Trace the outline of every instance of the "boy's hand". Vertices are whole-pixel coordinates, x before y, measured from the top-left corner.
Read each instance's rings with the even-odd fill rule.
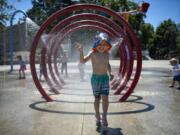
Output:
[[[75,46],[81,53],[83,50],[83,48],[81,44],[80,43],[76,43],[76,46]]]
[[[114,77],[114,75],[112,74],[110,74],[110,81],[112,81]]]

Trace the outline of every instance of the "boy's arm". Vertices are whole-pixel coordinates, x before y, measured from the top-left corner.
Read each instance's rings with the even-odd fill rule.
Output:
[[[77,47],[80,53],[80,62],[83,63],[87,62],[91,57],[92,53],[92,51],[91,51],[85,56],[84,57],[83,49],[82,45],[77,43]]]
[[[179,68],[174,71],[179,72],[180,72],[180,68]]]
[[[113,80],[114,76],[111,71],[111,66],[109,62],[108,65],[108,70],[110,78],[110,80]]]
[[[80,50],[80,61],[81,63],[85,63],[91,58],[92,52],[91,50],[85,57],[82,50],[81,52]]]
[[[180,72],[180,65],[178,65],[177,68],[173,69],[177,72]]]

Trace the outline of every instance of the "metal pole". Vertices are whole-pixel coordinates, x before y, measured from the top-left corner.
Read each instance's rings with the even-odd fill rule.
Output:
[[[27,17],[26,13],[24,11],[20,10],[16,10],[13,14],[10,20],[10,25],[9,36],[10,50],[10,69],[9,73],[11,73],[13,70],[13,58],[14,44],[14,40],[13,35],[14,37],[12,29],[14,17],[17,13],[21,13],[26,17]]]

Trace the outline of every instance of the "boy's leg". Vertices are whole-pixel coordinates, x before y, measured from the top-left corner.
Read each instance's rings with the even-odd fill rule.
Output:
[[[180,81],[178,81],[178,83],[179,87],[176,89],[180,90]]]
[[[82,75],[81,73],[82,78],[81,76],[82,80],[84,80],[84,77],[85,73],[83,68],[82,71]]]
[[[80,69],[80,77],[83,82],[84,79],[84,70],[82,69]]]
[[[22,70],[24,80],[26,78],[25,74],[25,70]]]
[[[21,79],[21,69],[19,69],[19,79]]]
[[[171,85],[168,87],[174,87],[175,82],[173,78]]]
[[[99,126],[101,125],[100,120],[100,114],[99,110],[100,106],[100,101],[101,97],[100,94],[99,81],[97,75],[92,75],[91,79],[91,83],[94,97],[95,97],[94,102],[94,106],[96,121],[96,125]]]
[[[100,122],[100,115],[99,111],[100,101],[100,96],[95,96],[94,106],[95,112],[95,116],[98,122],[99,120]]]
[[[63,74],[64,66],[64,64],[62,62],[61,69],[61,74]]]
[[[67,69],[67,62],[65,65],[65,70],[66,76],[68,76]]]
[[[107,95],[102,95],[102,105],[103,113],[102,118],[105,125],[109,124],[107,122],[107,113],[109,105],[109,96]]]

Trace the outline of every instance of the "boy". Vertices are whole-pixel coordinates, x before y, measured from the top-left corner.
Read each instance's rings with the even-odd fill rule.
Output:
[[[174,87],[175,81],[177,81],[179,85],[179,87],[176,89],[180,90],[180,66],[178,63],[177,59],[173,58],[171,60],[170,58],[170,62],[169,60],[171,67],[172,65],[172,71],[173,77],[172,84],[168,87]]]
[[[110,50],[112,46],[111,47],[110,41],[108,35],[104,33],[100,33],[96,39],[96,40],[92,49],[85,57],[83,53],[83,46],[77,43],[77,47],[80,53],[80,62],[83,63],[87,62],[90,58],[91,60],[93,72],[91,79],[91,83],[94,97],[95,97],[94,105],[96,121],[96,125],[99,126],[100,126],[100,124],[105,127],[109,126],[108,125],[107,118],[107,114],[109,103],[108,99],[109,91],[109,77],[110,75],[110,80],[114,79],[113,78],[113,76],[111,72],[111,67],[109,63],[109,55],[108,51]],[[100,100],[102,97],[102,107],[103,111],[102,118],[101,120],[99,109],[100,104]],[[109,75],[108,77],[107,71],[109,74]]]

